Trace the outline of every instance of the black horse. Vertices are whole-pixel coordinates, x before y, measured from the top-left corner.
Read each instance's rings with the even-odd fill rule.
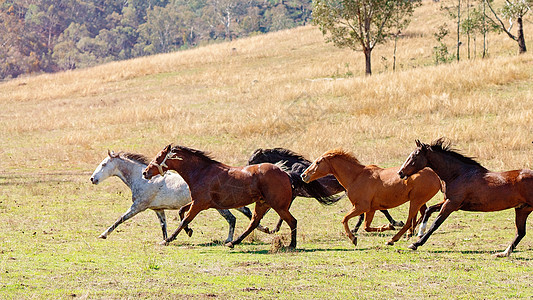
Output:
[[[314,198],[324,205],[329,205],[337,202],[346,195],[335,195],[346,191],[343,187],[336,179],[333,175],[329,175],[308,183],[304,183],[300,176],[312,163],[312,162],[300,155],[290,150],[282,148],[264,149],[259,148],[254,151],[248,161],[248,165],[268,162],[283,166],[290,175],[293,185],[293,201],[296,196],[310,198]],[[387,210],[381,210],[392,226],[404,226],[403,222],[394,220]],[[364,214],[362,214],[353,230],[354,233],[357,232],[364,219]],[[275,229],[269,232],[273,233],[279,231],[283,220],[280,219]]]

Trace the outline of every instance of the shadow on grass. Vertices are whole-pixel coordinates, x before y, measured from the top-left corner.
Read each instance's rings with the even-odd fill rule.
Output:
[[[365,251],[374,250],[374,248],[356,248],[352,249],[342,248],[334,248],[304,249],[300,248],[294,249],[283,248],[275,252],[272,252],[266,249],[262,250],[241,250],[241,251],[234,249],[230,252],[233,254],[266,254],[273,255],[271,254],[290,253],[303,253],[326,252],[358,252]]]
[[[475,254],[473,255],[479,254],[490,255],[492,256],[505,250],[505,249],[500,250],[502,251],[488,250],[431,250],[425,251],[429,253],[442,254]],[[513,257],[513,255],[516,255],[521,253],[523,251],[513,251],[510,257],[509,258],[514,260],[529,261],[533,261],[533,258],[525,257]]]

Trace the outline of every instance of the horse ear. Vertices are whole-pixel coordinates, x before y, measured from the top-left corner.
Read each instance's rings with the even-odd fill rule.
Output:
[[[171,148],[172,148],[172,144],[170,144],[168,145],[164,148],[165,153],[166,152],[170,152]]]
[[[419,141],[421,140],[416,139],[415,142],[417,147],[421,147],[422,145],[423,144]]]
[[[112,158],[115,158],[116,156],[117,155],[113,152],[115,151],[110,151],[108,148],[108,156]]]

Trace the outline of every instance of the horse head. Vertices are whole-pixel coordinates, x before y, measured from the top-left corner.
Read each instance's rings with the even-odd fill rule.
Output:
[[[398,172],[399,178],[405,179],[414,174],[418,172],[427,166],[428,162],[426,155],[429,150],[430,150],[430,146],[419,141],[420,140],[415,140],[417,148],[412,152],[403,164]]]
[[[148,180],[157,175],[161,175],[162,176],[171,168],[167,165],[167,161],[172,160],[183,160],[176,153],[172,152],[172,146],[173,145],[169,144],[162,150],[156,156],[143,171],[143,177]]]
[[[325,176],[329,174],[330,172],[330,167],[328,163],[326,157],[322,156],[318,158],[307,168],[304,171],[301,175],[302,180],[306,183],[308,183],[312,181]]]
[[[108,178],[116,174],[117,167],[116,166],[115,159],[120,155],[108,150],[108,155],[97,167],[94,171],[90,179],[92,183],[96,185]]]

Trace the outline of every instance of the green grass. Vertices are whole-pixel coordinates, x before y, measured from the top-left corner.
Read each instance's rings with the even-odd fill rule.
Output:
[[[430,239],[427,244],[415,251],[405,248],[410,242],[403,239],[393,246],[384,245],[394,232],[359,234],[359,245],[355,248],[344,236],[340,220],[349,207],[345,198],[333,206],[322,206],[313,200],[298,198],[291,209],[298,220],[298,246],[297,251],[270,253],[272,236],[257,232],[232,250],[220,244],[227,234],[227,223],[213,210],[202,212],[193,222],[194,235],[190,238],[183,234],[166,248],[157,244],[162,239],[155,213],[147,211],[122,224],[105,240],[97,239],[98,235],[130,206],[129,190],[115,177],[95,187],[88,182],[89,174],[42,173],[38,174],[13,174],[0,176],[0,275],[0,298],[73,298],[77,297],[114,299],[135,298],[200,298],[299,299],[322,298],[326,299],[425,298],[512,298],[533,296],[533,240],[529,234],[510,258],[498,259],[491,254],[504,250],[514,235],[513,214],[511,210],[489,214],[457,212],[453,214]],[[169,211],[167,215],[170,231],[177,227],[176,212]],[[248,221],[236,211],[238,221],[237,233],[242,232]],[[404,219],[407,207],[390,210],[395,218]],[[262,223],[273,226],[278,217],[271,211]],[[377,212],[374,224],[379,225],[387,221]],[[288,227],[284,225],[280,233],[287,241]],[[435,203],[443,196],[439,194],[431,203]]]

